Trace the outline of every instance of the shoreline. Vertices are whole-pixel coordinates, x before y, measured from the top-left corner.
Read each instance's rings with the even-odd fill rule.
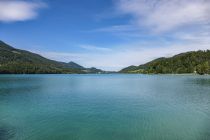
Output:
[[[173,74],[151,74],[135,73],[62,73],[64,74],[60,73],[59,74],[57,73],[39,73],[31,74],[29,73],[25,74],[21,74],[11,73],[9,74],[0,74],[0,76],[3,75],[175,75],[179,76],[183,75],[196,76],[209,76],[210,74],[204,74],[202,75],[193,73],[189,73]]]

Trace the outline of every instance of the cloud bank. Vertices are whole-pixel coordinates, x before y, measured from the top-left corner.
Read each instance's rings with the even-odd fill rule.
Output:
[[[41,7],[42,8],[47,6],[43,3],[41,2],[30,2],[26,1],[8,0],[0,0],[0,22],[8,22],[23,21],[33,19],[37,17],[38,15],[38,11]]]
[[[210,42],[209,38],[205,37],[203,37],[200,33],[196,39],[195,36],[190,36],[186,35],[185,38],[191,42],[179,43],[180,42],[174,43],[165,41],[153,43],[157,45],[153,46],[150,46],[151,44],[144,45],[143,46],[141,42],[134,44],[127,44],[121,45],[114,49],[108,51],[106,50],[100,50],[101,52],[100,53],[90,52],[81,52],[75,53],[69,52],[37,52],[48,58],[56,60],[68,62],[70,61],[74,61],[86,67],[92,67],[92,66],[106,70],[119,70],[125,67],[132,65],[138,65],[143,64],[157,58],[162,57],[170,57],[179,53],[181,53],[189,51],[193,51],[210,49]]]
[[[208,0],[118,0],[116,6],[117,4],[117,8],[121,13],[122,14],[128,14],[132,16],[134,21],[135,22],[140,26],[145,26],[151,28],[153,31],[158,32],[164,32],[168,31],[175,30],[182,27],[192,25],[200,25],[207,24],[210,22],[210,18],[209,14],[210,10],[210,1]]]

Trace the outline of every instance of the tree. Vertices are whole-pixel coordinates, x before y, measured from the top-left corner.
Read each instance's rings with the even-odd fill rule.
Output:
[[[210,69],[208,61],[204,62],[204,63],[197,65],[196,71],[197,69],[197,73],[203,75],[204,74],[208,74],[209,72],[209,67]]]

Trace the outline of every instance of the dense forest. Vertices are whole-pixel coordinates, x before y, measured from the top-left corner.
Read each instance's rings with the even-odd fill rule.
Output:
[[[197,73],[202,75],[205,74],[210,74],[210,50],[206,50],[208,51],[197,51],[182,53],[169,58],[159,58],[145,64],[137,66],[132,66],[125,68],[120,71],[120,73],[135,73],[154,74],[173,74],[192,73]]]
[[[73,62],[71,62],[67,63],[50,60],[39,55],[28,51],[17,49],[14,48],[1,41],[0,42],[0,74],[57,74],[76,73],[80,74],[91,73],[104,73],[104,71],[94,68],[85,68]]]

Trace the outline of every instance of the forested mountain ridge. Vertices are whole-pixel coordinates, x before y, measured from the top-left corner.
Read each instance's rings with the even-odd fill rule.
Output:
[[[174,74],[191,73],[206,74],[210,74],[210,50],[205,50],[207,51],[195,51],[183,53],[179,54],[169,58],[159,58],[145,64],[137,66],[132,66],[125,68],[120,71],[120,73],[136,73],[155,74]]]
[[[45,74],[68,73],[86,73],[91,71],[87,71],[87,69],[73,62],[65,63],[47,59],[48,58],[43,57],[40,55],[27,51],[14,48],[1,41],[0,42],[0,73],[3,74]],[[104,71],[97,69],[93,72],[97,73],[101,73]]]
[[[66,63],[64,62],[60,62],[48,59],[40,55],[27,51],[14,48],[1,41],[0,42],[0,74],[56,74],[77,73],[81,74],[90,73],[107,73],[99,69],[93,68],[86,68],[73,62]],[[164,57],[156,59],[145,64],[137,66],[130,66],[119,71],[119,73],[133,73],[156,74],[174,74],[191,73],[206,74],[210,74],[210,49],[205,51],[195,51],[183,53],[174,56],[169,58],[164,58]]]

